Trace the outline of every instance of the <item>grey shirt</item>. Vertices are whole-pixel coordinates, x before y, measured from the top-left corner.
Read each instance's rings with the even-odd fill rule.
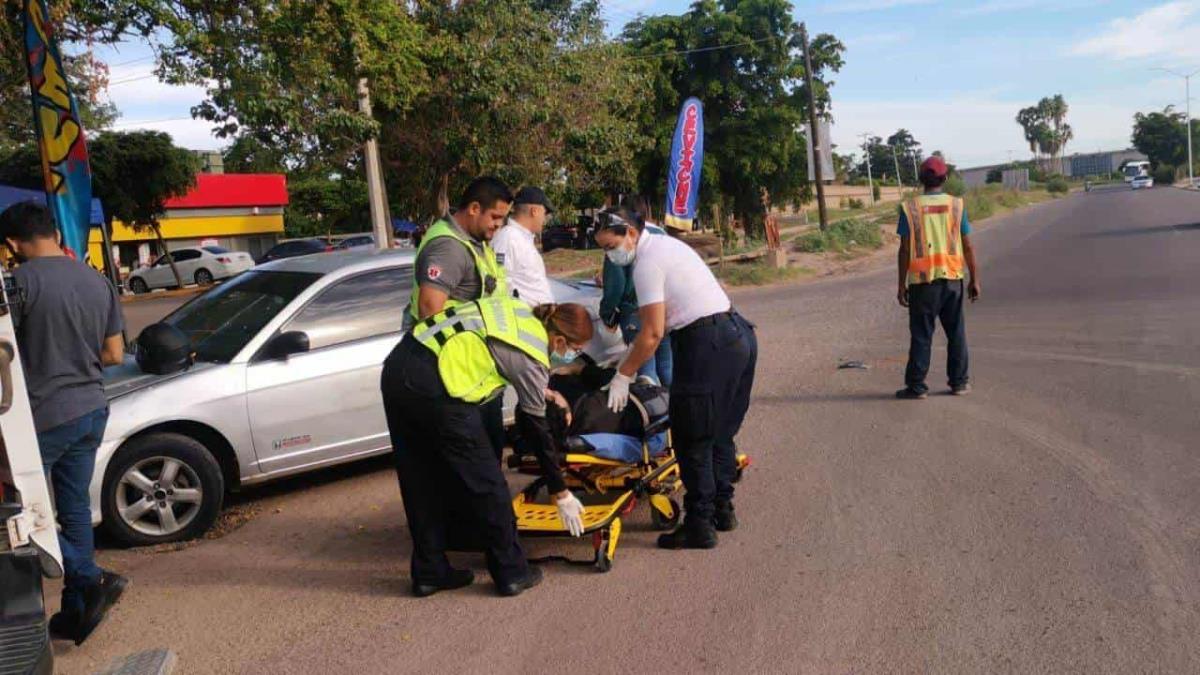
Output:
[[[493,339],[487,342],[489,350],[496,364],[498,372],[511,383],[518,397],[518,407],[527,414],[536,417],[544,417],[546,408],[545,393],[549,379],[549,370],[522,351],[515,347]]]
[[[23,301],[14,312],[13,317],[36,429],[40,432],[54,428],[107,405],[102,384],[101,351],[105,338],[122,333],[123,319],[117,294],[112,285],[86,264],[63,256],[33,258],[20,266],[13,274],[16,284],[23,293]]]
[[[461,242],[451,237],[439,237],[430,241],[423,246],[415,262],[415,283],[419,286],[434,286],[446,292],[451,299],[458,301],[476,300],[482,296],[482,281],[472,256]],[[467,235],[451,217],[448,222],[458,235],[469,241],[482,256],[484,244]],[[409,331],[415,322],[410,312],[405,311],[403,330]]]

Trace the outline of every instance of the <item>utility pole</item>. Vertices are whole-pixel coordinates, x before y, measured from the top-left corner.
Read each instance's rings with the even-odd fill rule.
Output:
[[[903,191],[903,185],[897,158],[895,145],[892,145],[891,148],[893,156],[895,170],[896,172],[896,177],[900,194],[902,195]]]
[[[864,139],[864,152],[868,173],[868,186],[870,195],[871,205],[875,205],[873,180],[870,153],[870,145],[869,141],[871,133],[867,132],[859,135]]]
[[[377,138],[371,137],[365,142],[364,153],[371,223],[377,249],[385,250],[391,247],[393,235],[387,216],[388,209],[384,189]],[[359,108],[360,112],[370,118],[372,115],[367,78],[360,78],[358,82]]]
[[[828,218],[825,200],[824,180],[820,149],[820,142],[829,142],[829,139],[820,139],[814,85],[813,70],[810,57],[806,25],[802,22],[800,26],[800,34],[804,61],[809,113],[809,129],[813,158],[814,175],[816,186],[819,215],[820,228],[823,232],[828,226]]]
[[[1187,121],[1185,132],[1187,139],[1188,163],[1188,189],[1194,188],[1193,161],[1192,134],[1191,124],[1192,120],[1190,112],[1190,78],[1196,74],[1200,73],[1200,69],[1184,74],[1171,69],[1159,67],[1155,69],[1177,76],[1185,80],[1185,112]]]

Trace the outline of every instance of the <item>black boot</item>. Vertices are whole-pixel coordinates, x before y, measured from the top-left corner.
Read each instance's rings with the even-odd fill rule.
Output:
[[[435,583],[413,583],[412,588],[413,595],[417,597],[427,597],[441,591],[458,589],[471,585],[474,580],[474,573],[470,570],[451,569],[446,578]]]
[[[84,607],[79,619],[78,629],[74,641],[77,646],[83,643],[106,617],[109,610],[120,598],[129,581],[123,577],[109,571],[103,571],[98,581],[83,591],[84,601]]]
[[[711,549],[716,547],[718,542],[716,533],[711,520],[702,520],[689,517],[685,519],[684,524],[672,532],[660,535],[657,543],[660,548],[677,550],[686,548],[691,549]]]
[[[738,526],[738,520],[735,513],[733,504],[730,500],[729,502],[716,502],[713,519],[713,524],[716,530],[720,532],[729,532],[735,530]]]

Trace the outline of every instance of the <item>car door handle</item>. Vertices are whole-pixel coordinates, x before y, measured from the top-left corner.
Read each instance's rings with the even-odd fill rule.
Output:
[[[15,357],[15,352],[10,342],[0,340],[0,415],[7,413],[12,407],[13,396],[12,363]]]

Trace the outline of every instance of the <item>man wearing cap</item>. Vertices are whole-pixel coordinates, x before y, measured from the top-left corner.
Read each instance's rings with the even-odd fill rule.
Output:
[[[964,295],[964,263],[970,277],[965,294],[973,303],[981,294],[975,254],[970,237],[970,226],[963,200],[944,193],[942,187],[947,178],[947,166],[942,158],[936,155],[927,159],[920,167],[919,179],[924,187],[924,194],[905,201],[900,208],[897,233],[900,237],[898,256],[898,303],[909,310],[911,340],[904,387],[895,394],[899,399],[926,399],[929,392],[925,380],[929,367],[932,342],[936,322],[940,321],[948,339],[947,375],[951,394],[964,396],[970,391],[963,305]]]
[[[514,295],[531,306],[553,302],[544,262],[535,242],[535,238],[540,236],[549,217],[554,211],[542,189],[534,187],[524,187],[515,195],[513,209],[506,225],[493,237],[492,246],[505,269]]]

